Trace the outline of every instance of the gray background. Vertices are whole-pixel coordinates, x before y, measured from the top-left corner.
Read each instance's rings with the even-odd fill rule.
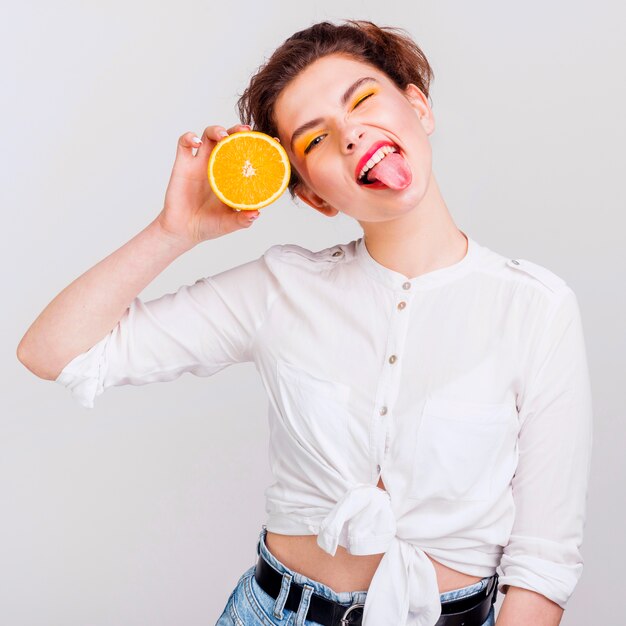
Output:
[[[34,377],[15,357],[18,340],[46,304],[69,283],[142,230],[161,209],[179,135],[213,124],[235,125],[235,100],[256,68],[290,34],[322,19],[363,18],[408,29],[425,52],[435,71],[431,94],[437,127],[432,138],[435,174],[456,224],[482,244],[506,255],[539,262],[565,279],[577,293],[583,315],[594,396],[594,452],[584,547],[585,570],[561,622],[567,626],[614,623],[622,618],[610,599],[620,599],[624,500],[623,422],[624,342],[624,193],[624,9],[616,2],[533,1],[515,5],[493,1],[457,2],[233,2],[62,1],[14,3],[4,11],[1,28],[2,90],[0,189],[3,219],[2,268],[5,300],[2,328],[2,402],[0,454],[0,623],[15,626],[150,626],[214,624],[240,574],[254,563],[256,540],[265,517],[263,489],[272,482],[267,461],[266,397],[252,363],[229,368],[209,379],[187,375],[167,384],[109,389],[90,411],[77,404],[63,387]],[[283,195],[250,229],[202,244],[174,262],[139,295],[147,300],[256,257],[274,243],[298,243],[314,250],[361,236],[358,224],[345,216],[329,219]]]

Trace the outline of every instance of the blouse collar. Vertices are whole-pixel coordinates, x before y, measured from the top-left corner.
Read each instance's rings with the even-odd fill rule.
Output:
[[[474,265],[477,259],[485,249],[461,230],[460,232],[466,237],[468,244],[465,256],[457,262],[451,265],[424,273],[414,278],[410,278],[381,264],[371,256],[366,246],[364,237],[358,238],[356,246],[356,255],[358,263],[374,278],[391,288],[400,290],[429,288],[446,283],[467,273]]]

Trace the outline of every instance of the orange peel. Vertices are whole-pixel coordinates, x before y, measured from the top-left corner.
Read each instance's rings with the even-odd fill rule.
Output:
[[[279,198],[288,186],[291,173],[289,158],[285,150],[277,140],[267,134],[256,131],[240,131],[231,134],[217,142],[209,157],[207,173],[210,186],[221,201],[232,208],[240,210],[257,210],[270,204]]]

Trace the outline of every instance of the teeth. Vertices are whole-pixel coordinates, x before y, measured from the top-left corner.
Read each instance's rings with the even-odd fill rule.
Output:
[[[374,165],[382,160],[388,153],[397,151],[395,147],[387,145],[382,147],[377,150],[367,162],[361,171],[358,177],[359,180],[362,180],[369,169],[371,169]]]

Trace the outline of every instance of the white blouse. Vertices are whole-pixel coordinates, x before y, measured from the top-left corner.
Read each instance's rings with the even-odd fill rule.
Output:
[[[266,525],[269,531],[291,535],[316,534],[318,544],[333,556],[339,543],[354,555],[385,553],[367,591],[363,626],[434,626],[441,613],[436,573],[427,555],[449,567],[477,577],[491,576],[500,565],[499,591],[513,585],[538,592],[564,608],[583,571],[582,544],[592,444],[591,392],[582,323],[577,298],[565,281],[544,267],[522,259],[509,259],[468,238],[467,256],[455,264],[410,279],[372,259],[362,238],[315,252],[294,244],[274,245],[256,259],[203,279],[147,303],[135,298],[115,328],[88,351],[74,358],[57,378],[84,407],[93,407],[95,397],[111,386],[173,380],[185,372],[207,377],[234,363],[254,362],[269,397],[270,463],[275,480],[266,490]],[[376,487],[381,475],[387,490]]]

